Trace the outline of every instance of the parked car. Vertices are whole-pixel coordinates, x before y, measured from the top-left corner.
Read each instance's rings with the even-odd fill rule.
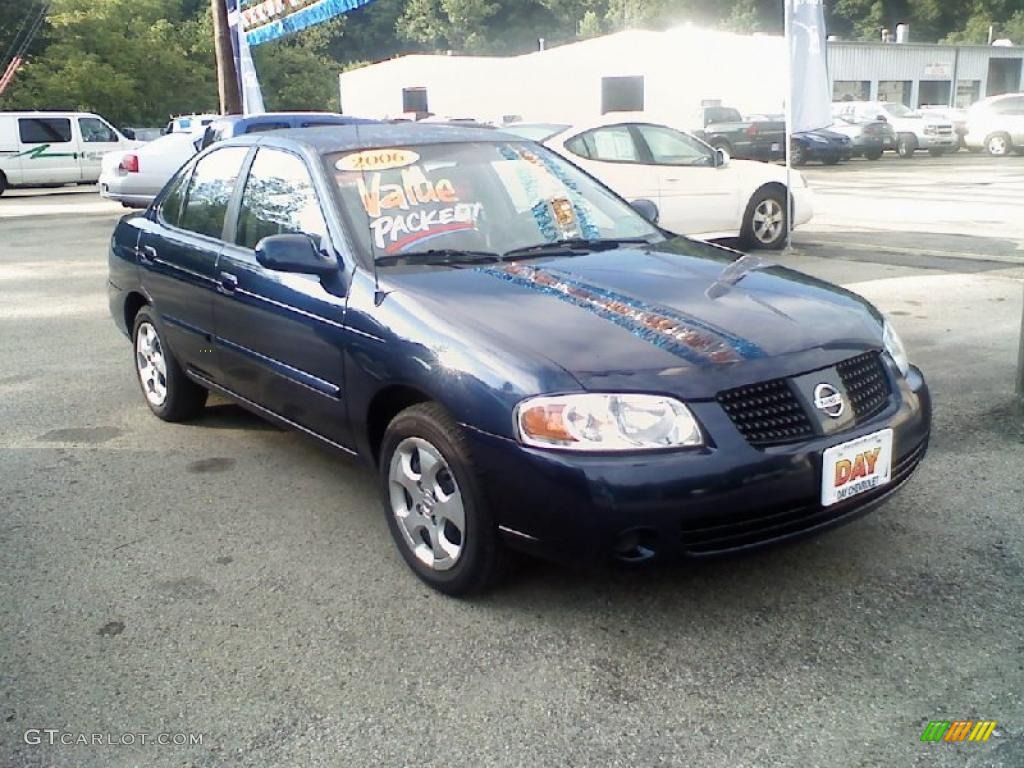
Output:
[[[721,106],[704,106],[698,109],[693,120],[693,134],[715,148],[724,150],[732,157],[740,159],[769,160],[784,156],[785,126],[783,120],[764,117],[758,119],[744,119],[737,109]]]
[[[995,156],[1004,156],[1015,150],[1019,154],[1024,153],[1024,93],[1015,93],[986,98],[972,105],[967,112],[964,142],[968,149],[976,151],[982,149]]]
[[[842,117],[848,117],[858,120],[876,120],[883,118],[891,124],[896,134],[896,151],[902,157],[911,158],[917,150],[927,150],[932,156],[939,156],[959,148],[959,139],[954,129],[952,122],[944,118],[923,115],[910,109],[901,103],[880,101],[846,101],[833,103],[833,114]]]
[[[918,109],[922,114],[947,120],[952,123],[955,132],[958,138],[958,150],[963,144],[963,138],[966,133],[967,110],[964,108],[950,107],[946,105],[922,105]]]
[[[507,126],[504,130],[538,141],[574,162],[628,199],[647,198],[657,202],[660,213],[659,224],[676,233],[708,239],[739,237],[745,247],[781,248],[786,242],[786,174],[784,169],[763,163],[731,159],[724,150],[716,150],[694,136],[651,121],[647,115],[618,113],[594,121],[573,125],[547,123]],[[812,196],[801,174],[792,174],[793,224],[799,225],[811,220],[813,204]]]
[[[869,160],[878,160],[886,150],[894,150],[896,146],[896,137],[893,128],[886,120],[860,120],[850,117],[834,116],[835,122],[830,126],[829,130],[843,135],[850,139],[853,156],[862,156]]]
[[[102,157],[107,153],[139,146],[139,142],[127,138],[100,116],[85,112],[0,112],[0,195],[7,187],[60,185],[71,183],[87,184],[96,182],[100,174]]]
[[[103,159],[99,184],[101,196],[120,202],[126,207],[145,207],[149,205],[175,172],[198,151],[202,138],[200,134],[175,132],[167,134],[136,149],[108,153]]]
[[[206,127],[200,147],[204,149],[215,142],[251,133],[294,128],[351,125],[361,123],[371,124],[378,121],[325,112],[275,112],[247,115],[232,115],[219,118]]]
[[[853,154],[853,146],[850,138],[842,134],[826,129],[819,129],[812,131],[805,131],[790,135],[790,160],[793,166],[799,167],[809,162],[819,161],[827,165],[834,165],[843,160],[848,160]]]
[[[482,589],[497,578],[507,545],[561,560],[613,557],[627,562],[734,552],[818,532],[851,520],[886,499],[907,480],[925,453],[932,417],[927,385],[882,314],[857,294],[754,257],[662,232],[604,186],[542,146],[501,131],[405,125],[370,125],[248,136],[216,144],[185,165],[146,213],[121,218],[111,240],[109,290],[112,319],[132,339],[132,364],[148,408],[166,422],[196,417],[212,390],[281,425],[291,426],[375,468],[387,523],[405,562],[426,584],[452,595]],[[375,547],[373,526],[350,533],[363,549]]]

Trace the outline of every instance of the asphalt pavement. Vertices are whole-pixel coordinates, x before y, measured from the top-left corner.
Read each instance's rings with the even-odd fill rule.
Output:
[[[929,455],[907,487],[885,506],[849,526],[792,546],[696,566],[574,570],[524,560],[504,586],[485,597],[460,602],[435,594],[412,577],[391,541],[372,479],[364,469],[217,399],[194,424],[168,425],[149,415],[133,375],[130,345],[107,316],[105,286],[107,242],[120,209],[81,190],[0,198],[0,638],[0,765],[15,768],[150,766],[581,766],[1018,767],[1024,762],[1024,417],[1012,391],[1024,292],[1024,158],[994,159],[963,154],[952,158],[866,161],[805,171],[819,195],[819,214],[778,260],[861,292],[890,314],[932,386],[936,421]],[[931,720],[997,720],[987,743],[922,743],[921,734]]]

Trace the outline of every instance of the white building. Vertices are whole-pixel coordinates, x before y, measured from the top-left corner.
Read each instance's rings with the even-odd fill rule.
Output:
[[[663,32],[628,31],[513,57],[477,57],[412,54],[340,74],[341,105],[346,114],[377,118],[397,117],[408,112],[428,112],[451,118],[471,117],[493,121],[513,115],[528,121],[556,120],[574,122],[610,112],[644,109],[685,126],[702,100],[717,100],[748,113],[782,113],[785,87],[785,64],[782,38],[767,36],[744,36],[686,26]]]
[[[516,116],[528,121],[578,122],[607,112],[643,109],[681,127],[691,127],[693,114],[702,101],[716,100],[745,114],[784,112],[786,52],[781,36],[745,36],[684,25],[664,32],[628,31],[513,57],[408,55],[340,74],[340,101],[345,114],[390,119],[411,112],[427,112],[446,117],[500,121],[503,116]],[[958,46],[909,43],[828,42],[828,60],[833,98],[888,99],[912,106],[955,103],[964,107],[985,96],[1020,90],[1024,74],[1024,48],[1017,46]]]

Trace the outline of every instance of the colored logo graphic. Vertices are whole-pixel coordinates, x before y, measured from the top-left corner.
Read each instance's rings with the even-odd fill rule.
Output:
[[[50,144],[44,144],[14,155],[12,156],[16,158],[23,157],[31,159],[67,157],[77,158],[79,153],[73,152],[69,153],[49,152]]]
[[[997,724],[996,721],[930,721],[919,740],[932,742],[941,741],[957,742],[966,741],[975,741],[982,742],[988,740]]]

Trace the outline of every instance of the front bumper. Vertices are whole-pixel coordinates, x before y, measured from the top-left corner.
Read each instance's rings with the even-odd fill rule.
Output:
[[[943,134],[922,134],[918,136],[918,147],[922,149],[940,149],[953,150],[959,146],[959,136],[955,133],[951,135]]]
[[[700,450],[614,456],[587,456],[528,449],[509,439],[468,430],[474,456],[486,480],[490,502],[502,533],[511,545],[559,561],[590,561],[608,558],[626,542],[636,542],[645,559],[686,557],[697,558],[745,550],[807,535],[850,521],[887,498],[908,479],[925,454],[932,419],[929,391],[920,372],[913,368],[908,378],[895,381],[890,404],[875,417],[843,433],[797,444],[758,449],[747,443],[715,401],[690,404],[715,444]],[[878,489],[828,507],[820,506],[822,456],[824,449],[885,428],[894,429],[892,482]]]

